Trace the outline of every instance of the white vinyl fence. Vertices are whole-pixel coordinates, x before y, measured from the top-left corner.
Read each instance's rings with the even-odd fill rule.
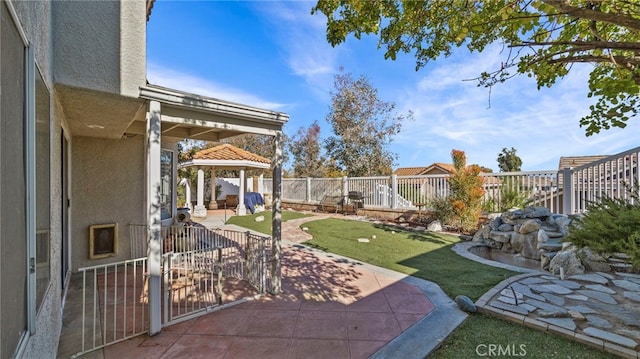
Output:
[[[588,204],[606,195],[611,197],[630,198],[625,186],[636,186],[640,181],[640,174],[638,170],[640,147],[632,149],[577,168],[569,168],[561,170],[489,173],[483,173],[484,207],[490,211],[499,212],[515,206],[544,206],[554,213],[585,213]],[[358,191],[364,195],[364,206],[369,208],[416,209],[429,206],[436,200],[447,197],[450,189],[447,175],[398,176],[397,175],[376,177],[308,178],[285,178],[282,182],[282,200],[287,201],[316,204],[320,202],[324,196],[343,196],[347,202],[349,191]],[[270,189],[272,185],[271,179],[264,179],[263,189]]]

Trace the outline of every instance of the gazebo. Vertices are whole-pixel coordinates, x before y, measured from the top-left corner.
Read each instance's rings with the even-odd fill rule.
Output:
[[[239,170],[239,175],[240,179],[237,212],[238,215],[245,215],[247,211],[245,204],[245,194],[247,186],[245,172],[248,169],[257,169],[266,170],[270,168],[271,164],[270,160],[229,144],[224,144],[202,150],[195,153],[192,159],[180,165],[182,168],[194,166],[198,167],[197,178],[197,202],[192,213],[194,217],[206,217],[207,213],[207,209],[204,205],[204,170],[208,168],[211,172],[211,200],[209,204],[209,209],[217,209],[215,186],[216,182],[215,170]],[[190,203],[190,189],[187,187],[187,203]]]

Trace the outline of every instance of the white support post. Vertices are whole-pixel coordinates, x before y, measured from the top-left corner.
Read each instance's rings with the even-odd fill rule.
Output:
[[[149,309],[149,335],[155,335],[161,331],[161,281],[162,277],[161,268],[161,261],[162,257],[161,246],[161,213],[160,208],[161,190],[161,104],[156,101],[150,101],[146,127],[147,196],[148,244],[148,271],[149,279],[148,283]]]
[[[343,204],[347,204],[348,202],[348,190],[349,192],[348,183],[348,178],[347,176],[343,176],[342,181],[342,186]]]
[[[395,175],[392,175],[392,193],[391,208],[395,210],[398,206],[398,186],[397,175],[393,174]]]
[[[574,202],[574,198],[573,183],[571,167],[562,169],[563,183],[562,187],[563,201],[563,214],[568,215],[573,214]]]
[[[218,209],[217,201],[216,184],[216,180],[215,167],[212,167],[210,171],[211,178],[210,182],[211,188],[211,197],[209,205],[209,209]]]
[[[274,154],[272,172],[273,179],[272,184],[272,252],[273,258],[272,262],[271,275],[272,280],[271,293],[275,295],[280,293],[281,289],[281,249],[282,229],[281,225],[282,205],[282,165],[283,161],[282,144],[282,138],[283,134],[279,131],[275,137],[274,145],[275,149]]]
[[[193,216],[199,218],[206,218],[207,214],[207,211],[204,205],[204,173],[202,168],[198,168],[197,175],[197,204],[194,209]]]
[[[308,177],[306,179],[306,203],[311,203],[311,179],[312,178]]]
[[[237,210],[237,215],[246,215],[246,208],[244,204],[244,197],[246,189],[245,172],[245,168],[240,168],[240,184],[238,200]]]

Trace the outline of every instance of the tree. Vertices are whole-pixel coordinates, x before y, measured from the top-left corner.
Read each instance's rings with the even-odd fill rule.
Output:
[[[489,87],[505,81],[519,73],[535,77],[539,88],[551,86],[568,73],[574,64],[589,63],[593,65],[589,79],[589,97],[597,98],[596,104],[590,107],[591,113],[580,120],[580,126],[585,128],[586,136],[614,127],[625,127],[630,117],[638,113],[640,106],[640,6],[636,0],[513,0],[473,1],[462,0],[386,1],[376,0],[319,0],[311,13],[320,12],[327,16],[327,39],[332,46],[342,43],[351,33],[359,40],[363,34],[379,34],[378,47],[385,50],[385,58],[394,60],[399,52],[414,53],[416,58],[416,70],[443,55],[447,58],[452,52],[452,48],[465,45],[470,51],[483,51],[489,44],[500,42],[507,46],[506,57],[500,68],[483,71],[478,78],[480,85]]]
[[[497,162],[501,172],[516,172],[521,171],[522,161],[520,157],[516,153],[516,149],[512,147],[510,150],[503,148],[501,153],[498,154]]]
[[[465,151],[463,151],[453,149],[451,154],[455,170],[453,174],[448,178],[450,189],[449,201],[454,214],[453,217],[459,225],[462,230],[466,232],[472,232],[477,229],[482,208],[482,200],[484,193],[482,176],[480,178],[481,168],[477,165],[473,165],[467,166]]]
[[[321,148],[320,141],[320,134],[321,128],[316,120],[307,128],[301,127],[293,138],[289,144],[290,151],[293,159],[293,176],[298,178],[303,177],[314,177],[318,178],[325,177],[327,173],[325,166],[324,167],[325,160],[320,153]]]
[[[377,89],[373,87],[367,78],[362,76],[355,81],[350,74],[339,72],[334,79],[334,85],[335,91],[331,93],[332,105],[326,119],[331,124],[334,135],[328,138],[325,143],[326,152],[329,158],[345,171],[348,176],[390,175],[396,156],[387,149],[387,145],[400,130],[403,119],[412,118],[411,111],[406,115],[399,115],[395,113],[395,104],[391,102],[385,102],[379,99]]]

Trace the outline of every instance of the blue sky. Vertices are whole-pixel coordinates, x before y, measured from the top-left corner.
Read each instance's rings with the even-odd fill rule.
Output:
[[[640,120],[632,118],[627,128],[610,130],[586,138],[578,120],[588,112],[587,81],[589,65],[576,67],[552,88],[537,89],[534,81],[526,76],[519,76],[493,88],[490,97],[488,90],[466,80],[477,77],[482,71],[496,69],[504,59],[500,46],[494,46],[479,54],[471,54],[464,48],[456,49],[452,57],[439,59],[416,72],[414,58],[410,54],[398,56],[396,61],[384,60],[383,52],[376,49],[377,38],[350,39],[333,49],[325,40],[325,16],[309,14],[315,2],[301,1],[159,1],[155,3],[147,30],[147,74],[150,83],[286,113],[291,117],[284,131],[291,136],[317,119],[322,128],[321,136],[329,137],[331,129],[325,119],[329,109],[334,76],[341,67],[355,77],[365,75],[378,90],[381,100],[395,102],[399,113],[414,112],[414,120],[404,123],[403,130],[388,146],[398,156],[396,167],[427,166],[434,162],[451,162],[451,149],[465,150],[469,162],[498,170],[496,159],[502,148],[515,147],[526,171],[557,169],[559,156],[614,154],[638,146],[640,141]]]

